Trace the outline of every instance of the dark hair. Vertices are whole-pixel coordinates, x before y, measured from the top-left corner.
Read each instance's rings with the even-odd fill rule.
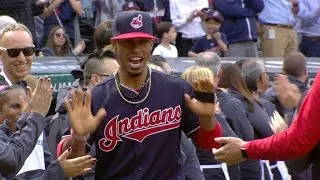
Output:
[[[237,61],[236,60],[235,65],[237,65],[241,70],[244,63],[250,61],[247,59],[242,59]]]
[[[168,33],[173,26],[174,25],[170,22],[160,22],[162,23],[158,24],[157,29],[157,31],[159,39],[162,39],[164,34],[164,33]]]
[[[106,59],[104,58],[115,59],[116,55],[111,51],[109,50],[105,50],[107,51],[96,51],[88,56],[83,68],[85,70],[83,71],[84,77],[84,81],[86,86],[89,84],[91,76],[94,74],[102,71],[101,67],[104,67],[104,62]]]
[[[152,55],[150,61],[149,59],[149,63],[162,67],[162,63],[166,63],[167,61],[165,58],[160,55]]]
[[[283,73],[289,75],[296,77],[299,77],[305,73],[306,69],[306,58],[302,53],[298,52],[295,52],[284,58],[283,65]]]
[[[100,53],[100,58],[107,58],[116,59],[117,56],[116,55],[113,51],[109,50],[106,50]]]
[[[96,58],[101,58],[99,59],[106,58],[116,59],[116,55],[113,51],[109,50],[101,51],[103,50],[96,50],[98,49],[95,50],[90,54],[89,55],[83,62],[82,61],[80,65],[81,67],[79,68],[84,69],[85,64],[87,63],[89,59]]]
[[[60,29],[64,29],[60,26],[54,26],[56,27],[52,28],[50,32],[48,37],[46,46],[52,49],[53,49],[54,52],[56,56],[68,56],[71,50],[70,45],[69,47],[70,42],[68,38],[66,37],[65,36],[66,40],[65,44],[62,47],[60,52],[58,51],[54,42],[54,36],[56,31]],[[65,30],[64,33],[66,33]]]
[[[97,50],[102,50],[103,48],[111,43],[110,40],[112,37],[112,21],[107,21],[102,23],[101,23],[96,29],[94,33],[94,40],[95,46]]]
[[[224,88],[231,88],[235,90],[241,94],[243,96],[244,96],[248,103],[248,109],[251,113],[253,110],[253,104],[255,100],[254,96],[251,93],[245,83],[241,75],[241,71],[239,67],[237,65],[229,63],[228,63],[221,65],[222,72],[222,76],[219,82],[219,87]]]

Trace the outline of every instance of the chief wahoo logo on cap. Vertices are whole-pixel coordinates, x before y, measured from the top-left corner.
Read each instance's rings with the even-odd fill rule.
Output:
[[[130,24],[134,29],[140,29],[138,28],[142,27],[143,23],[142,22],[142,16],[140,13],[138,16],[133,18]]]

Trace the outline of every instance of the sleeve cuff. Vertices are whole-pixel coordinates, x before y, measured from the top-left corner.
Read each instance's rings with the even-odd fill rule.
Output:
[[[251,146],[253,142],[254,141],[250,141],[248,142],[244,145],[244,147],[246,150],[247,155],[249,159],[260,159],[256,157],[256,154],[253,147],[252,149]]]

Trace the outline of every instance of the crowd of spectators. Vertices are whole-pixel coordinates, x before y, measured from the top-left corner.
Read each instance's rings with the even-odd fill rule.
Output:
[[[233,1],[215,0],[192,0],[188,1],[170,0],[48,0],[9,1],[5,0],[0,2],[0,14],[9,16],[26,25],[32,32],[38,54],[46,56],[57,56],[86,55],[91,53],[97,46],[103,37],[97,38],[96,31],[101,28],[101,24],[110,24],[106,30],[112,32],[111,25],[114,18],[122,11],[147,11],[153,19],[153,33],[159,38],[155,43],[160,45],[153,54],[160,54],[160,50],[170,53],[165,56],[176,57],[194,57],[201,52],[210,51],[218,53],[222,57],[284,57],[298,50],[308,57],[319,57],[319,20],[318,13],[320,4],[309,0],[302,1],[292,0],[283,0],[277,1],[269,0],[245,1],[237,0]],[[51,47],[48,54],[48,43],[55,47],[50,41],[54,30],[57,26],[61,27],[66,39],[67,52],[62,53],[56,52],[56,48]],[[39,52],[46,46],[45,52]],[[173,28],[168,28],[170,22]]]

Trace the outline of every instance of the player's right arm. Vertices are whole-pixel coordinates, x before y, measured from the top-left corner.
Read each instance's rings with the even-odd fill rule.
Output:
[[[68,112],[69,118],[71,123],[72,131],[71,136],[64,139],[59,143],[57,152],[65,152],[70,146],[73,150],[69,157],[73,158],[85,155],[86,139],[90,134],[94,132],[106,114],[105,108],[100,109],[95,116],[92,115],[91,108],[91,91],[87,90],[85,98],[85,101],[83,101],[84,94],[82,90],[78,89],[76,93],[72,88],[71,93],[71,102],[65,98],[65,105]]]

